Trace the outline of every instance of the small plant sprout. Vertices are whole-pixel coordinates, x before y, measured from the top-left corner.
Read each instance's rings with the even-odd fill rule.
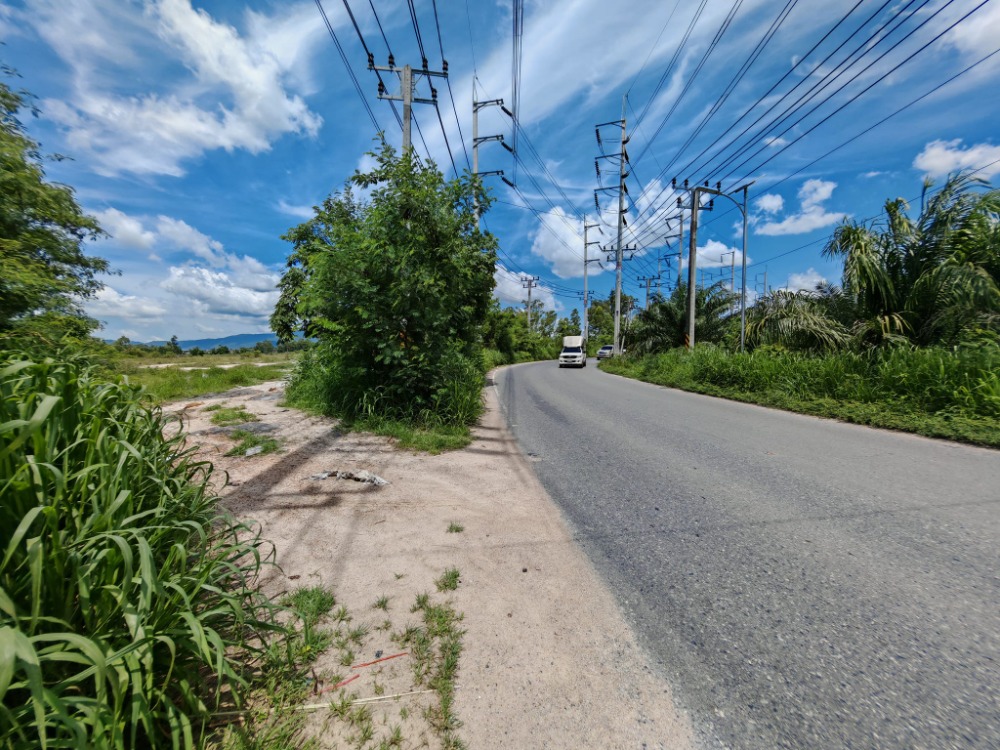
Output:
[[[451,522],[448,527],[447,530],[448,533],[460,533],[464,531],[464,526],[456,523],[455,522]]]
[[[380,609],[384,611],[388,611],[389,598],[387,596],[383,595],[374,603],[373,608]]]
[[[450,568],[444,572],[440,578],[435,581],[438,592],[453,591],[457,589],[461,572],[456,568]]]

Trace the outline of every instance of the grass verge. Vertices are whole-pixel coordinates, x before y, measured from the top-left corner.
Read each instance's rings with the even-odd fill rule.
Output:
[[[669,387],[868,426],[897,430],[1000,449],[1000,390],[992,385],[996,377],[989,361],[991,355],[954,353],[941,350],[896,351],[870,355],[837,354],[821,357],[762,351],[736,355],[708,347],[690,353],[680,350],[637,358],[617,358],[603,361],[599,366],[608,372]]]
[[[284,363],[259,367],[251,364],[243,364],[230,368],[212,367],[205,370],[183,370],[173,367],[157,369],[148,368],[142,369],[130,368],[124,373],[130,383],[144,386],[153,399],[160,403],[174,400],[199,396],[210,393],[220,393],[234,388],[254,385],[268,381],[279,380],[285,377],[288,371],[288,366]]]
[[[281,445],[277,439],[264,435],[257,434],[246,430],[235,430],[230,436],[237,441],[233,448],[226,452],[225,456],[237,456],[244,455],[247,451],[257,447],[262,449],[253,455],[264,455],[276,452],[280,449]]]

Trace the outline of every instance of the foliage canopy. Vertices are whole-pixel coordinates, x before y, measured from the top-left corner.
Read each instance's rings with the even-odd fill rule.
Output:
[[[83,253],[83,241],[98,237],[101,231],[95,219],[82,212],[70,187],[47,182],[37,143],[28,136],[19,116],[25,105],[25,97],[0,81],[0,335],[14,327],[38,328],[39,318],[51,329],[54,317],[61,319],[60,329],[65,330],[66,317],[73,318],[85,334],[97,325],[83,318],[78,302],[96,293],[103,286],[96,276],[109,270],[107,261]]]
[[[321,343],[293,380],[291,394],[307,390],[333,412],[348,417],[369,416],[467,423],[479,415],[483,327],[491,302],[497,243],[494,237],[477,229],[474,208],[485,209],[491,202],[478,181],[468,176],[446,182],[433,163],[424,164],[410,151],[399,155],[384,142],[371,171],[355,173],[341,193],[327,197],[312,219],[290,230],[284,238],[294,244],[282,282],[280,300],[270,322],[280,340],[287,341],[299,330]],[[371,192],[367,198],[357,196],[355,190]]]

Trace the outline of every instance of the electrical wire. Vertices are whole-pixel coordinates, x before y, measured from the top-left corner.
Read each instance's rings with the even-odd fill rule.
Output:
[[[454,97],[452,87],[450,81],[450,77],[445,77],[454,115],[467,165],[470,172],[472,171],[471,162],[462,130],[461,123]],[[440,25],[437,7],[436,0],[432,0],[432,4],[442,63],[442,68],[447,75],[447,64],[443,47],[443,38]],[[448,139],[446,133],[444,138]],[[442,130],[444,126],[442,122]]]
[[[375,128],[378,133],[384,132],[378,122],[363,92],[355,74],[348,61],[347,57],[331,23],[322,5],[321,0],[315,0],[315,3],[322,17],[329,34],[333,40],[361,101]]]

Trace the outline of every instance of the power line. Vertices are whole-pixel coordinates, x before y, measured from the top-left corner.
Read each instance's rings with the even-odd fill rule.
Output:
[[[329,34],[333,40],[361,101],[375,128],[378,133],[383,132],[363,92],[355,74],[348,61],[347,57],[331,23],[322,5],[321,0],[315,0],[315,3],[322,17]]]
[[[450,76],[446,80],[453,111],[458,129],[464,154],[466,158],[466,163],[470,172],[472,171],[471,162],[465,142],[464,135],[462,131],[461,124],[450,81]],[[447,63],[443,48],[443,41],[436,2],[436,0],[432,0],[432,4],[442,62],[442,68],[447,73]],[[445,128],[442,122],[442,130]],[[447,141],[446,133],[445,137]]]

